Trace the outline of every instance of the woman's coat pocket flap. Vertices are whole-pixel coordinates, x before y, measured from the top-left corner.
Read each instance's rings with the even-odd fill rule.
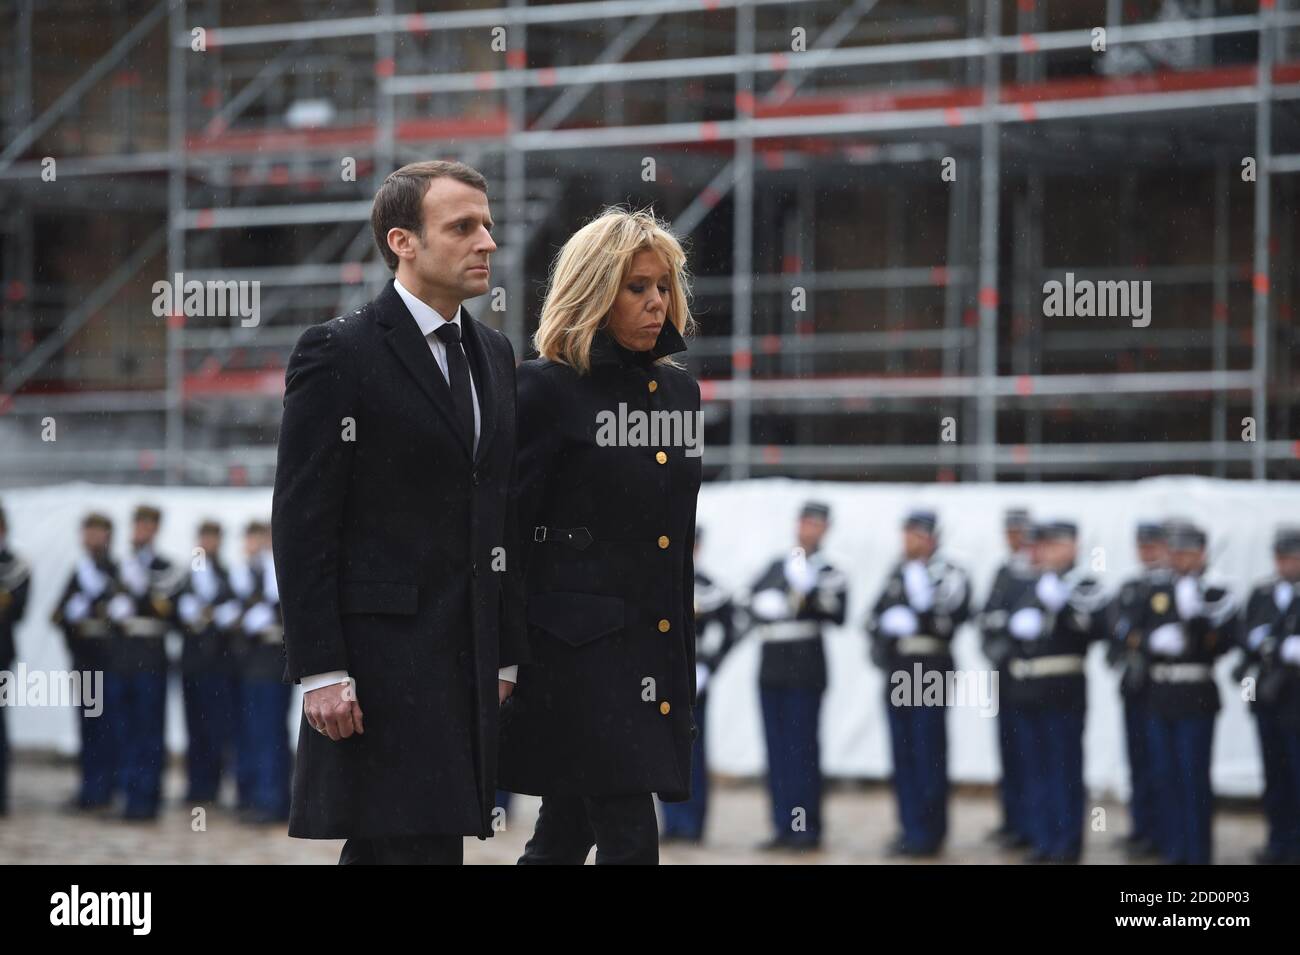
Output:
[[[609,633],[623,629],[625,621],[625,604],[622,597],[569,592],[548,592],[530,595],[527,601],[528,622],[550,633],[572,646],[581,646]]]
[[[340,601],[340,612],[344,614],[415,614],[418,608],[418,587],[414,584],[384,581],[346,581],[340,583],[339,593]]]

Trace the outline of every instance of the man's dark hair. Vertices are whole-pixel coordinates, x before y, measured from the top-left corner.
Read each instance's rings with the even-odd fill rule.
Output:
[[[432,180],[445,177],[455,179],[488,194],[487,181],[478,171],[462,162],[435,160],[408,164],[389,174],[377,192],[372,204],[371,221],[375,242],[385,262],[391,271],[396,271],[399,259],[387,244],[387,233],[394,228],[403,228],[423,236],[422,202]]]

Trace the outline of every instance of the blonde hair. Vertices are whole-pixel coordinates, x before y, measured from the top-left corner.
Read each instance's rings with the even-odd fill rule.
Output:
[[[569,365],[584,375],[590,368],[589,358],[593,337],[610,311],[637,252],[648,249],[657,252],[668,267],[670,286],[666,302],[667,318],[684,338],[696,329],[689,307],[687,259],[681,243],[671,232],[668,224],[656,218],[651,209],[632,211],[612,205],[570,237],[553,262],[538,329],[533,337],[533,345],[542,357]],[[681,367],[671,356],[662,356],[657,362]]]

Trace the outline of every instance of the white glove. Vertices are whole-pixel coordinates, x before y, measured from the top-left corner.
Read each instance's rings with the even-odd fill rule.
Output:
[[[123,562],[120,573],[121,579],[131,593],[138,597],[144,595],[149,587],[149,571],[135,559],[128,559]]]
[[[1292,664],[1300,665],[1300,635],[1291,635],[1282,641],[1279,651],[1279,655],[1282,660]]]
[[[810,563],[802,550],[796,550],[786,557],[784,565],[784,573],[787,581],[799,594],[806,594],[813,589],[816,585],[819,574],[818,568]]]
[[[1247,639],[1247,644],[1250,650],[1258,650],[1264,641],[1268,637],[1271,627],[1269,624],[1264,624],[1254,627],[1248,632]]]
[[[179,598],[177,608],[179,618],[186,624],[193,625],[200,619],[202,612],[202,605],[196,596],[191,593],[184,593]]]
[[[911,636],[918,632],[919,622],[916,614],[910,607],[903,605],[893,605],[882,613],[879,620],[879,629],[887,636],[895,638]]]
[[[1186,645],[1186,639],[1181,623],[1166,623],[1156,628],[1150,633],[1149,642],[1151,650],[1162,655],[1173,656],[1179,656],[1184,652]]]
[[[710,673],[708,667],[703,664],[697,662],[696,667],[696,690],[697,696],[703,692],[708,681]]]
[[[785,619],[790,613],[791,608],[786,594],[779,590],[772,588],[756,593],[751,601],[751,610],[755,616],[763,620],[768,621]]]
[[[109,602],[107,608],[108,616],[113,620],[119,622],[133,615],[135,604],[131,597],[126,594],[116,594]]]
[[[1291,602],[1294,597],[1294,585],[1287,581],[1280,581],[1275,585],[1274,592],[1274,601],[1278,609],[1284,612],[1290,607]]]
[[[247,611],[243,619],[243,628],[247,634],[256,634],[274,623],[274,615],[270,606],[263,602],[259,602]]]
[[[91,601],[79,591],[72,594],[66,602],[64,610],[64,618],[71,623],[76,623],[86,618],[91,607]]]
[[[242,604],[236,600],[230,600],[217,607],[214,613],[214,620],[219,628],[228,629],[236,623],[243,612]]]
[[[1050,572],[1042,575],[1036,584],[1035,591],[1037,598],[1052,612],[1059,611],[1069,597],[1071,588],[1056,574]]]
[[[1175,601],[1179,616],[1183,620],[1188,620],[1201,614],[1204,608],[1199,579],[1191,576],[1184,576],[1178,580],[1175,586]]]
[[[1043,612],[1039,608],[1033,607],[1025,607],[1012,614],[1008,624],[1009,632],[1018,639],[1025,640],[1032,640],[1039,639],[1042,635],[1044,620]]]
[[[921,561],[912,560],[906,563],[902,569],[904,585],[909,605],[917,611],[924,612],[932,609],[934,602],[934,585],[927,568]]]

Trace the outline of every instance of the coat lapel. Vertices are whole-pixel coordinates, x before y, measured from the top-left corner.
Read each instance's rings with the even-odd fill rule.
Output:
[[[472,436],[464,435],[455,418],[451,392],[424,337],[420,333],[419,328],[390,280],[375,301],[378,321],[388,329],[385,340],[411,375],[420,389],[443,417],[450,431],[455,434],[467,456],[471,456]]]

